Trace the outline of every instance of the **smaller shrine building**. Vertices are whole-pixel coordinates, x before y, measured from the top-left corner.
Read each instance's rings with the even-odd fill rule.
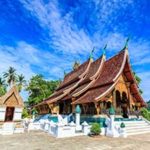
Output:
[[[0,123],[2,124],[8,122],[20,122],[21,120],[22,113],[24,105],[23,101],[20,95],[19,94],[19,93],[16,86],[13,86],[4,96],[0,97]]]

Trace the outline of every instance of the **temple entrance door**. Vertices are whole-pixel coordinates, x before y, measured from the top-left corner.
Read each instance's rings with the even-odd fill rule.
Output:
[[[14,112],[15,108],[13,107],[7,107],[6,110],[5,118],[5,122],[8,122],[13,121]]]
[[[122,107],[123,116],[124,118],[128,118],[128,111],[126,106],[124,107]]]
[[[63,114],[64,110],[64,103],[59,103],[59,114]]]
[[[129,117],[128,114],[128,101],[127,96],[125,92],[123,92],[122,95],[122,106],[123,116],[124,118],[128,118]]]

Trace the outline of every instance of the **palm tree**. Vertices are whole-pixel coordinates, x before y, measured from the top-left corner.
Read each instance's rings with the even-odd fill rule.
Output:
[[[16,81],[16,69],[12,67],[9,67],[8,71],[4,73],[4,78],[6,78],[7,82],[9,85],[10,86],[14,85]]]
[[[23,75],[23,74],[19,75],[18,74],[17,81],[18,91],[21,92],[22,88],[26,85],[26,81],[24,76]]]
[[[4,95],[6,92],[6,86],[7,86],[5,82],[5,80],[0,77],[0,96]]]
[[[4,79],[3,80],[1,76],[0,79],[0,87],[3,86],[7,85],[5,84],[5,80]]]

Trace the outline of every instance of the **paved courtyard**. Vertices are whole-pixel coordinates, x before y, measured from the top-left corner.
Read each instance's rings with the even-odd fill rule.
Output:
[[[149,150],[150,148],[150,134],[138,135],[129,137],[125,139],[123,138],[109,138],[101,136],[102,137],[97,138],[87,137],[87,136],[68,138],[62,139],[58,139],[54,138],[43,132],[37,131],[39,132],[33,132],[21,134],[17,134],[9,136],[0,136],[0,149],[5,150],[115,150],[143,150]]]

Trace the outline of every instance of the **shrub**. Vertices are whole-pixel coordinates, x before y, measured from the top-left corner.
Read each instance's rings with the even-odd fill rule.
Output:
[[[145,118],[150,121],[150,113],[146,108],[142,108],[141,111],[141,115]]]
[[[121,128],[125,128],[125,124],[122,122],[120,125]]]
[[[101,129],[100,124],[96,123],[93,123],[91,129],[91,133],[94,135],[99,135],[101,133]]]
[[[28,112],[26,108],[24,108],[22,114],[22,118],[26,118],[30,116],[29,115]]]

